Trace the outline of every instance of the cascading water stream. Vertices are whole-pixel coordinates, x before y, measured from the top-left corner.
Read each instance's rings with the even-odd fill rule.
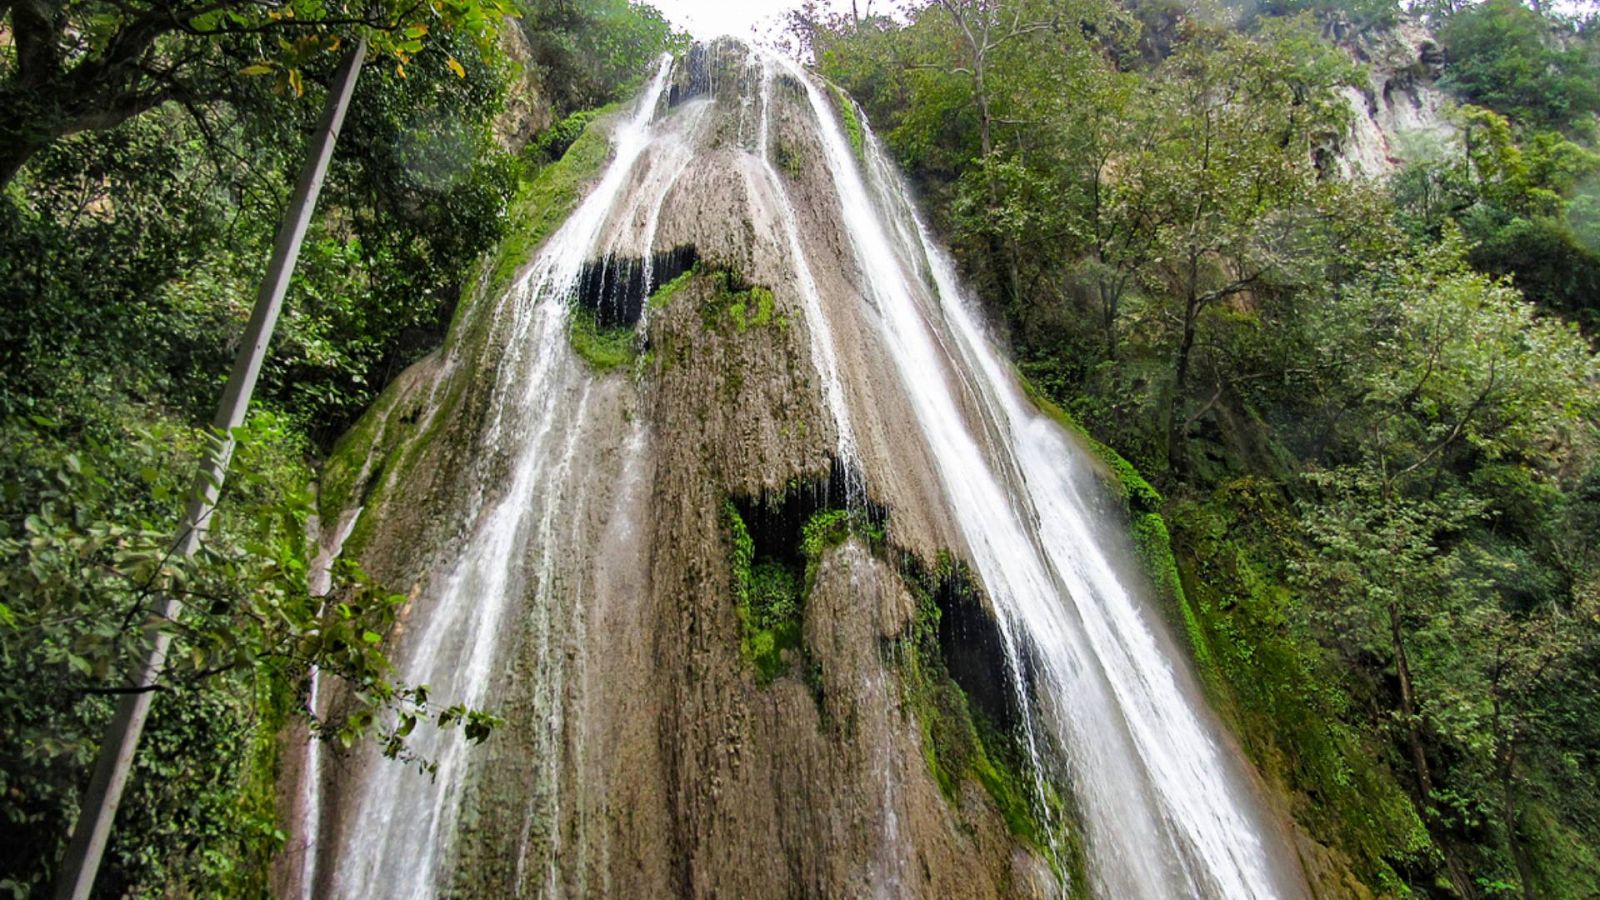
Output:
[[[538,547],[537,560],[548,561],[551,556],[551,522],[578,428],[556,429],[583,420],[585,388],[562,384],[559,374],[570,354],[566,346],[567,297],[572,294],[584,257],[595,244],[632,171],[649,143],[650,124],[670,72],[670,59],[664,58],[631,119],[616,130],[613,160],[595,188],[548,242],[514,290],[507,352],[500,367],[492,416],[481,445],[513,460],[509,483],[473,528],[460,557],[423,614],[401,636],[400,666],[408,683],[429,685],[434,696],[478,707],[485,703],[506,610],[528,579],[526,546]],[[466,784],[468,747],[461,735],[424,730],[413,738],[413,751],[437,764],[431,783],[400,764],[372,766],[360,786],[353,821],[337,851],[331,889],[335,896],[389,896],[430,897],[444,889],[439,863],[452,850],[460,801]],[[504,483],[487,476],[479,480],[484,494]],[[535,571],[536,588],[545,589],[549,571]]]
[[[860,480],[861,462],[843,386],[835,346],[823,312],[821,296],[801,242],[799,226],[786,187],[771,161],[770,142],[773,81],[772,61],[760,58],[760,115],[757,133],[756,154],[766,178],[766,191],[777,204],[776,214],[796,277],[807,322],[812,362],[820,378],[824,403],[832,418],[838,434],[837,455],[849,483],[846,491],[853,505],[858,505],[864,496]],[[751,197],[762,195],[752,187]]]
[[[1018,397],[1018,389],[966,310],[945,257],[934,249],[905,192],[865,125],[869,188],[840,126],[813,80],[792,65],[789,73],[803,84],[837,188],[842,214],[886,350],[897,368],[984,586],[998,610],[1020,695],[1034,698],[1066,755],[1088,832],[1092,876],[1099,893],[1114,897],[1274,897],[1300,892],[1293,875],[1272,858],[1263,837],[1268,828],[1247,781],[1221,746],[1216,726],[1197,712],[1198,699],[1182,683],[1130,586],[1140,581],[1120,569],[1092,515],[1093,478],[1082,463],[1083,451]],[[973,422],[957,394],[972,389],[986,421]]]

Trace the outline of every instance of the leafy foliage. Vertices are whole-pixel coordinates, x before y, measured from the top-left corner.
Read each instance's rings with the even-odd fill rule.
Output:
[[[1486,0],[1467,6],[1449,16],[1439,34],[1449,58],[1445,81],[1468,99],[1535,128],[1565,128],[1582,126],[1585,118],[1600,110],[1600,72],[1581,47],[1563,46],[1560,25],[1516,0]]]
[[[307,0],[261,3],[239,2],[204,3],[163,0],[134,4],[91,1],[60,4],[4,3],[12,37],[0,55],[0,187],[10,181],[33,154],[66,135],[111,128],[164,104],[183,104],[192,109],[219,100],[236,101],[261,94],[248,80],[271,75],[277,94],[306,92],[307,73],[325,72],[332,56],[359,40],[369,41],[374,54],[391,58],[397,76],[427,47],[431,35],[454,35],[485,49],[493,45],[501,21],[513,8],[500,0],[450,0],[441,3],[412,4],[382,0],[354,3]],[[451,54],[446,64],[464,78],[464,65]]]
[[[1,658],[6,671],[5,740],[1,745],[8,783],[28,790],[5,791],[3,823],[9,834],[7,875],[21,886],[49,879],[47,865],[66,835],[83,768],[92,762],[111,699],[139,683],[134,669],[157,631],[175,639],[156,689],[162,692],[142,773],[164,768],[207,773],[172,796],[137,780],[132,790],[152,797],[150,815],[176,801],[185,812],[171,820],[149,817],[150,831],[133,831],[113,844],[110,884],[191,883],[192,890],[219,890],[231,877],[263,878],[244,864],[279,839],[273,806],[239,808],[210,792],[212,785],[246,792],[255,777],[273,777],[239,765],[282,724],[313,666],[351,686],[354,702],[335,719],[312,723],[316,736],[345,746],[374,735],[389,756],[411,759],[404,739],[421,717],[446,727],[464,719],[480,741],[493,719],[461,707],[432,714],[426,687],[399,684],[379,646],[403,598],[383,592],[348,562],[335,571],[336,592],[324,599],[308,590],[307,495],[284,486],[305,482],[296,435],[279,420],[258,416],[242,438],[222,510],[212,516],[207,540],[193,560],[175,554],[169,517],[124,524],[126,480],[148,484],[152,498],[182,496],[168,474],[197,447],[183,431],[134,436],[124,448],[100,448],[91,456],[65,452],[29,499],[37,503],[17,531],[0,538],[0,592],[7,598]],[[196,828],[221,844],[187,864],[157,850],[159,835],[182,836],[181,824],[203,814],[216,819]],[[58,452],[38,430],[13,425],[8,436],[35,448],[31,466]],[[183,603],[183,614],[169,619],[160,614],[168,597]],[[262,696],[264,709],[247,698]]]
[[[664,52],[684,49],[688,38],[674,30],[661,13],[652,7],[627,0],[531,0],[523,5],[521,27],[531,46],[534,65],[538,67],[539,81],[549,93],[556,110],[566,113],[598,108],[621,99],[644,77],[646,65]]]

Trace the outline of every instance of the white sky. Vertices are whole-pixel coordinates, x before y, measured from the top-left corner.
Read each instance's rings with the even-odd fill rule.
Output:
[[[727,34],[745,38],[765,38],[769,30],[777,25],[779,15],[799,5],[801,0],[701,0],[647,0],[676,25],[686,30],[697,39],[708,39]],[[823,5],[839,10],[848,10],[850,0],[824,0]]]

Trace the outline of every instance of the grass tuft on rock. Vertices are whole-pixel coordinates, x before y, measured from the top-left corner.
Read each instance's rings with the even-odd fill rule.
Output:
[[[843,90],[836,86],[831,86],[841,117],[842,122],[853,151],[859,160],[865,161],[865,134],[855,104]]]
[[[865,510],[848,510],[831,504],[838,502],[818,479],[797,481],[782,492],[757,498],[731,498],[724,503],[724,517],[731,541],[732,584],[741,623],[741,652],[757,672],[758,683],[764,686],[790,672],[796,662],[804,663],[803,675],[810,678],[818,674],[805,648],[802,632],[806,602],[815,583],[818,565],[825,552],[854,534],[863,536],[876,551],[884,547],[884,530],[880,518]]]
[[[574,308],[571,313],[568,328],[569,343],[575,352],[596,372],[605,373],[631,364],[637,356],[637,344],[634,329],[626,327],[606,327],[600,325],[592,311]]]

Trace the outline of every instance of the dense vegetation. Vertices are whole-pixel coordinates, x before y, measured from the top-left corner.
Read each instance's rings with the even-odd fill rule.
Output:
[[[307,664],[344,679],[359,702],[337,721],[310,722],[317,737],[343,744],[373,735],[388,754],[406,758],[405,735],[422,717],[481,739],[494,720],[397,682],[379,648],[399,600],[342,566],[328,603],[312,595],[307,534],[312,473],[325,450],[399,370],[438,343],[479,257],[502,236],[506,208],[583,129],[583,112],[625,96],[655,56],[678,39],[655,10],[619,0],[415,4],[155,3],[0,4],[0,337],[0,895],[37,896],[53,878],[106,717],[152,628],[174,632],[177,642],[98,883],[106,896],[263,894],[269,859],[282,843],[273,791],[279,727],[303,713]],[[284,205],[341,48],[364,36],[372,46],[225,491],[203,552],[192,561],[171,558],[172,533]],[[149,612],[163,590],[189,601],[180,622],[151,621]]]
[[[1336,157],[1354,114],[1340,90],[1370,88],[1353,48],[1406,14],[1392,4],[1280,3],[1229,9],[1142,0],[937,0],[897,18],[795,14],[791,34],[826,74],[861,103],[888,151],[906,167],[1034,387],[1135,465],[1162,493],[1125,474],[1144,545],[1172,544],[1181,581],[1172,586],[1163,553],[1148,553],[1214,699],[1264,770],[1294,793],[1296,819],[1377,891],[1438,896],[1590,897],[1600,889],[1600,471],[1595,458],[1600,372],[1592,341],[1600,310],[1596,197],[1597,25],[1503,0],[1428,9],[1445,58],[1441,82],[1456,97],[1450,138],[1409,150],[1391,178],[1341,177]]]

